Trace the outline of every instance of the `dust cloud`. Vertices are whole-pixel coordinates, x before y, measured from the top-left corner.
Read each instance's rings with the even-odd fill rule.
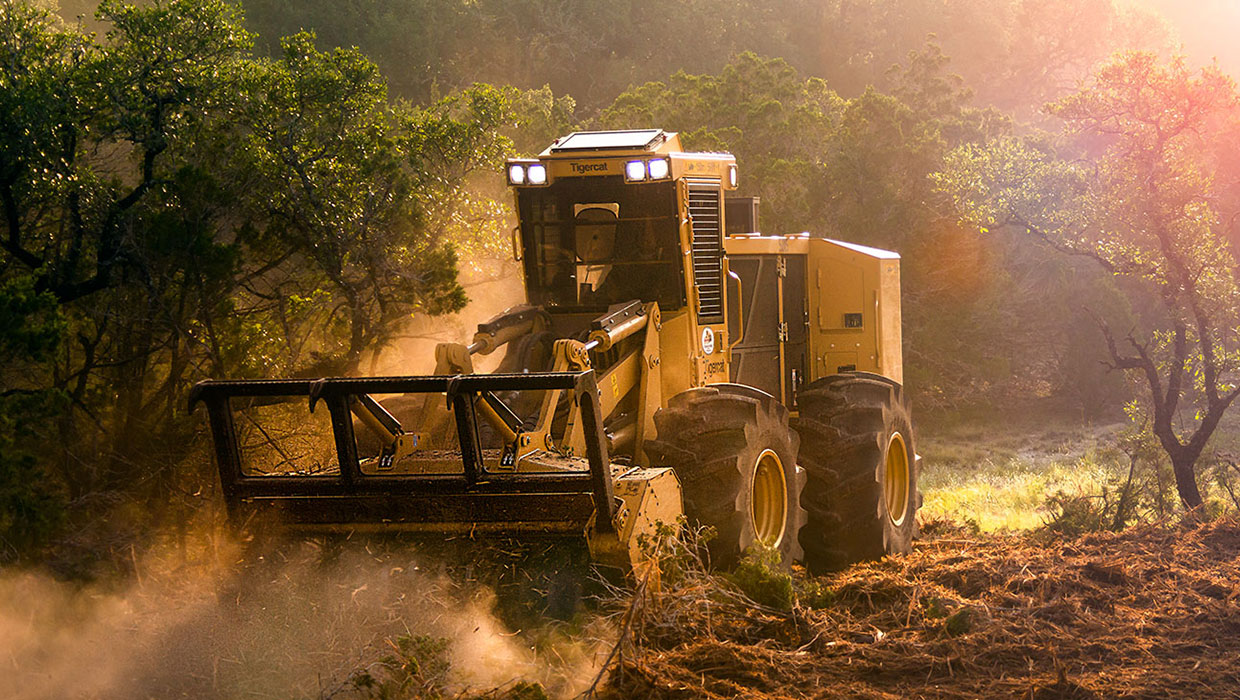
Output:
[[[187,563],[185,554],[155,551],[135,559],[136,576],[122,583],[70,584],[40,570],[0,570],[0,697],[15,700],[62,698],[364,698],[351,681],[365,671],[381,677],[381,660],[398,648],[400,639],[421,636],[444,640],[448,690],[495,688],[523,680],[540,682],[552,697],[576,695],[592,681],[607,649],[607,629],[562,631],[551,622],[536,630],[509,630],[496,615],[496,595],[486,586],[445,572],[441,566],[429,571],[414,550],[386,547],[381,551],[359,543],[329,552],[311,542],[287,545],[260,558],[235,543],[203,536],[214,543]],[[434,370],[434,345],[444,341],[469,342],[478,323],[524,300],[519,276],[511,274],[464,282],[472,301],[461,313],[439,318],[414,317],[394,341],[361,364],[361,371],[377,375],[425,374]],[[503,351],[477,360],[477,371],[489,371],[502,359]]]
[[[307,541],[286,546],[259,560],[249,555],[244,563],[172,565],[178,557],[151,555],[138,562],[138,576],[122,586],[70,584],[38,571],[0,571],[0,697],[18,700],[61,698],[368,698],[352,682],[364,670],[382,679],[381,659],[392,655],[402,638],[424,636],[445,642],[443,657],[449,664],[444,687],[452,692],[498,687],[524,680],[540,682],[553,698],[577,694],[592,680],[604,656],[606,631],[600,628],[573,638],[549,621],[534,630],[509,630],[495,615],[496,598],[489,588],[437,570],[425,570],[414,550],[388,547],[382,552],[360,544],[329,552]],[[240,556],[235,546],[225,557]]]
[[[470,275],[462,271],[462,283],[469,297],[469,303],[461,312],[441,317],[430,317],[420,314],[410,319],[396,336],[387,345],[363,359],[359,366],[362,372],[372,375],[389,375],[394,376],[428,374],[433,372],[435,365],[434,347],[441,342],[458,342],[466,344],[471,342],[477,326],[505,309],[525,303],[524,289],[515,263],[507,263],[502,274]],[[487,356],[474,356],[475,372],[492,372],[503,358],[504,349]]]

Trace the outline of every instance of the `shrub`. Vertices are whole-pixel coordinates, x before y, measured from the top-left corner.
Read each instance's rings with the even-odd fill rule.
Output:
[[[732,573],[726,578],[739,588],[745,595],[758,604],[781,610],[791,610],[795,599],[791,574],[781,568],[780,554],[777,550],[757,543],[750,548]]]
[[[1044,528],[1048,532],[1074,538],[1087,532],[1095,532],[1110,529],[1111,520],[1108,516],[1108,505],[1105,496],[1070,494],[1060,490],[1047,498],[1046,507],[1049,512]]]

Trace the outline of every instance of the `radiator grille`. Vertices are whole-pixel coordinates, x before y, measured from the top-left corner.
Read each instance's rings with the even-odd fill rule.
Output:
[[[720,189],[718,183],[702,184],[690,183],[688,187],[689,210],[692,221],[692,258],[695,284],[700,298],[699,322],[714,323],[722,321],[723,312],[723,290],[722,267],[723,245],[720,197]]]

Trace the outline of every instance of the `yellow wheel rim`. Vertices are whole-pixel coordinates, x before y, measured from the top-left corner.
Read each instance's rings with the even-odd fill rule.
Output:
[[[784,536],[787,511],[787,489],[781,460],[773,450],[767,449],[760,454],[756,462],[753,474],[751,487],[750,512],[757,540],[768,546],[778,546]]]
[[[886,453],[886,461],[884,475],[884,492],[888,516],[895,525],[901,525],[907,516],[909,497],[909,462],[906,444],[900,433],[894,433],[891,438]]]

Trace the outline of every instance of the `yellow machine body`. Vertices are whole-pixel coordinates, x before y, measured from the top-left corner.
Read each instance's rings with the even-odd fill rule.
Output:
[[[756,200],[728,196],[737,188],[737,164],[730,154],[685,152],[676,133],[653,130],[578,133],[559,139],[536,158],[508,160],[506,174],[515,196],[514,256],[522,265],[528,301],[482,324],[470,343],[442,343],[436,350],[436,370],[431,376],[204,382],[193,395],[209,407],[223,489],[235,521],[254,509],[276,509],[293,526],[332,530],[502,532],[584,537],[597,562],[634,567],[644,557],[642,541],[686,514],[679,474],[646,454],[656,435],[655,415],[679,394],[710,385],[743,385],[741,394],[774,399],[795,412],[799,386],[828,375],[860,371],[902,381],[899,258],[895,253],[804,235],[774,236],[756,234]],[[331,418],[317,444],[306,437],[294,451],[276,445],[283,424],[266,430],[252,417],[235,421],[232,414],[299,399],[326,404]],[[475,375],[472,356],[506,350],[499,374]],[[776,477],[781,492],[752,502],[786,506],[795,521],[795,490]]]
[[[759,387],[795,408],[796,389],[821,377],[847,372],[870,372],[903,383],[899,256],[893,252],[802,234],[781,237],[739,233],[724,240],[731,270],[744,276],[740,296],[747,299],[745,286],[765,286],[776,290],[772,298],[751,301],[738,322],[745,330],[735,338],[730,358],[731,381]]]

